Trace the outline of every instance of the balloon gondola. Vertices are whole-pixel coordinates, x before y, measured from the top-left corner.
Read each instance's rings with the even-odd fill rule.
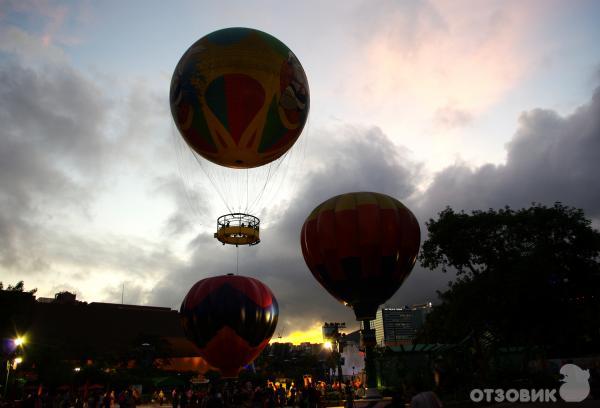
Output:
[[[260,241],[259,231],[260,221],[257,217],[247,214],[241,213],[225,214],[217,219],[217,231],[213,236],[224,245],[229,244],[237,246],[240,245],[257,245]]]
[[[278,318],[278,304],[272,292],[265,284],[253,278],[230,274],[203,279],[194,284],[185,297],[181,305],[180,312],[181,323],[187,337],[199,348],[200,354],[210,365],[220,370],[224,378],[235,378],[242,368],[254,360],[267,344],[275,331]]]

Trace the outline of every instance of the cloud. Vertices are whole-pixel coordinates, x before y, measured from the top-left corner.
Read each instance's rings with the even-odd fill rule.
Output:
[[[163,226],[165,234],[171,237],[176,237],[194,231],[194,226],[200,218],[206,225],[215,220],[209,220],[204,216],[210,213],[209,206],[205,199],[206,194],[200,185],[197,184],[189,188],[180,177],[172,175],[164,177],[160,177],[155,181],[156,185],[156,192],[171,198],[175,205],[174,211],[170,215]]]
[[[145,304],[147,292],[142,286],[135,282],[130,280],[124,280],[121,284],[105,288],[106,296],[104,301],[110,303],[121,303],[133,305]]]
[[[64,207],[83,213],[89,208],[93,191],[85,187],[76,177],[96,177],[102,163],[105,144],[100,131],[100,125],[106,108],[97,90],[84,78],[71,71],[58,70],[43,75],[18,65],[2,64],[0,68],[0,120],[3,124],[0,130],[0,225],[1,230],[0,261],[6,266],[37,258],[35,252],[39,239],[39,226],[43,219],[64,214]],[[67,169],[79,170],[70,173]]]
[[[447,129],[455,128],[459,127],[463,127],[469,124],[473,120],[472,116],[469,112],[448,105],[441,108],[438,108],[435,112],[433,121],[435,126],[440,128]]]
[[[6,280],[17,281],[23,279],[39,287],[41,295],[52,295],[51,291],[62,284],[79,286],[79,293],[92,298],[98,296],[104,286],[116,285],[125,279],[150,280],[167,270],[179,267],[180,261],[172,250],[169,241],[122,234],[111,230],[110,222],[123,208],[110,202],[121,181],[133,178],[136,186],[150,184],[154,177],[162,177],[166,136],[148,140],[147,128],[130,124],[140,121],[140,114],[150,115],[149,119],[143,121],[146,126],[156,125],[155,115],[160,117],[159,101],[149,92],[133,87],[133,97],[123,103],[112,99],[106,94],[96,78],[85,76],[66,63],[46,65],[43,70],[31,68],[26,62],[9,59],[0,62],[0,204],[0,271]],[[122,111],[133,115],[123,116],[122,126],[113,122],[117,114],[129,102],[129,108]],[[152,177],[136,177],[135,172],[146,173],[152,168]],[[98,225],[98,216],[109,223]],[[139,148],[145,136],[144,150]]]
[[[3,9],[0,13],[0,18],[13,17],[17,20],[25,21],[32,27],[36,28],[40,43],[44,46],[51,49],[57,49],[52,45],[73,45],[81,43],[82,39],[78,36],[73,34],[73,26],[77,26],[84,24],[89,24],[91,17],[91,5],[87,2],[74,3],[68,5],[51,0],[7,0],[3,2]]]
[[[369,100],[367,110],[377,112],[377,118],[387,123],[396,120],[399,111],[407,115],[430,116],[431,112],[442,111],[449,105],[471,116],[477,116],[498,101],[528,74],[533,64],[532,53],[526,46],[532,27],[544,12],[540,4],[506,3],[490,3],[422,1],[402,2],[390,0],[379,2],[375,8],[369,1],[357,8],[354,35],[357,39],[358,57],[345,68],[353,80],[344,93],[350,101]],[[411,118],[407,116],[404,120],[410,122]]]
[[[62,49],[51,44],[45,38],[34,35],[14,26],[7,25],[7,26],[0,28],[0,51],[5,53],[12,54],[25,63],[61,64],[67,62],[67,57],[65,53]]]
[[[68,162],[84,174],[93,175],[99,171],[109,145],[104,137],[103,130],[108,110],[108,102],[99,88],[91,81],[67,66],[49,68],[41,74],[22,65],[7,64],[0,67],[0,95],[2,96],[0,116],[6,126],[2,128],[3,139],[27,143],[30,150],[39,152],[55,164],[61,162]]]
[[[460,210],[496,208],[506,205],[519,208],[537,202],[550,205],[557,201],[583,209],[589,217],[600,217],[600,191],[597,187],[600,170],[598,155],[600,148],[600,88],[597,87],[590,102],[582,106],[570,115],[563,117],[551,110],[536,109],[522,113],[519,119],[518,128],[512,140],[506,145],[507,153],[506,163],[501,165],[487,164],[473,169],[463,163],[458,163],[439,172],[426,192],[419,200],[422,211],[428,214],[436,213],[448,205]]]

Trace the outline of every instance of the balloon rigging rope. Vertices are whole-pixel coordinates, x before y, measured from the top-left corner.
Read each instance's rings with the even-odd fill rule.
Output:
[[[278,159],[275,163],[270,163],[268,166],[268,170],[267,175],[261,189],[259,193],[250,206],[250,211],[253,211],[256,205],[261,202],[264,195],[271,180],[278,171],[282,163],[284,158],[288,155],[286,151],[283,158]]]
[[[284,153],[281,158],[267,165],[265,171],[253,171],[256,169],[245,169],[246,196],[244,201],[243,194],[244,177],[237,177],[227,172],[219,172],[210,168],[210,164],[206,164],[203,158],[186,145],[187,149],[183,149],[181,138],[175,149],[179,160],[179,173],[189,186],[185,190],[185,198],[196,217],[200,219],[199,208],[194,203],[190,190],[194,190],[191,182],[182,169],[184,150],[191,152],[194,158],[204,174],[209,181],[222,202],[230,213],[241,212],[251,214],[266,196],[271,196],[281,190],[286,181],[289,172],[288,166],[295,162],[295,158],[299,155],[301,164],[305,161],[307,144],[305,141],[307,134],[300,141],[300,149],[296,146]],[[258,191],[250,198],[250,185],[252,180],[252,186],[259,185]],[[299,180],[293,179],[291,185],[293,191]]]
[[[303,130],[303,136],[300,140],[299,146],[293,146],[288,150],[278,159],[268,165],[268,171],[259,193],[254,198],[248,207],[246,213],[251,213],[263,200],[265,195],[271,197],[281,191],[288,178],[288,175],[293,164],[297,164],[296,172],[303,166],[306,157],[308,129]],[[299,183],[297,177],[291,181],[291,195],[295,191]],[[307,121],[307,128],[310,127],[310,122]]]
[[[218,194],[222,201],[225,205],[230,213],[234,212],[228,204],[224,197],[211,176],[205,168],[202,162],[202,160],[196,153],[192,151],[194,157],[200,166],[202,170],[211,183],[214,189]]]
[[[271,164],[269,164],[268,168],[267,177],[266,175],[265,181],[262,188],[260,192],[254,199],[252,203],[248,206],[247,211],[251,211],[254,207],[260,200],[270,177],[271,171]]]
[[[258,194],[251,207],[252,211],[256,205],[261,202],[262,198],[273,175],[273,174],[276,170],[276,165],[273,164],[269,164],[268,172],[259,194]]]
[[[292,171],[293,175],[289,192],[289,196],[294,196],[300,184],[300,177],[298,177],[298,173],[304,169],[306,160],[308,146],[310,141],[311,125],[310,117],[306,120],[306,124],[302,132],[302,136],[299,141],[298,146],[293,146],[290,150],[290,154],[294,154],[297,159],[289,161],[293,161],[296,166]],[[291,167],[291,162],[290,164],[287,168]]]
[[[185,165],[184,158],[185,154],[181,139],[174,131],[174,127],[172,125],[171,130],[171,135],[175,141],[172,144],[176,155],[177,167],[182,183],[186,201],[189,208],[197,220],[201,220],[200,213],[197,204],[195,206],[191,196],[190,190],[192,190],[192,183],[189,178],[185,174],[183,167]]]

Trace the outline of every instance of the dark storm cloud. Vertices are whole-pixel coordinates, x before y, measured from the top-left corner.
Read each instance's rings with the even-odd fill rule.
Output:
[[[103,234],[99,236],[86,236],[85,232],[77,231],[57,231],[51,236],[52,242],[47,245],[49,253],[58,259],[64,259],[77,265],[80,270],[79,274],[70,274],[73,278],[84,284],[89,277],[85,272],[97,268],[101,271],[117,271],[122,274],[124,279],[154,280],[159,278],[165,270],[178,268],[181,262],[172,252],[168,245],[126,236]],[[113,282],[105,282],[109,284]]]
[[[17,65],[1,65],[0,70],[0,115],[3,125],[2,140],[17,140],[27,144],[30,149],[43,154],[56,162],[69,161],[76,165],[78,170],[87,173],[97,171],[102,162],[107,147],[101,129],[105,122],[108,105],[99,89],[90,81],[83,77],[76,71],[65,66],[47,69],[42,73]]]
[[[130,280],[126,280],[116,285],[105,288],[106,297],[102,300],[109,303],[120,303],[133,305],[137,305],[145,303],[145,296],[146,292],[143,287],[136,282]]]
[[[131,277],[151,276],[159,271],[177,267],[178,263],[167,245],[116,235],[95,236],[90,230],[94,215],[95,200],[101,196],[110,182],[128,168],[138,165],[147,172],[147,166],[139,165],[143,160],[135,155],[140,151],[130,139],[140,140],[129,122],[125,122],[125,131],[119,134],[119,129],[111,129],[115,109],[93,77],[87,77],[65,63],[44,65],[43,70],[36,70],[9,58],[0,62],[0,189],[0,266],[6,279],[23,279],[35,286],[34,275],[49,272],[61,276],[64,283],[75,282],[85,285],[90,272],[97,268],[112,271],[127,271]],[[131,118],[139,118],[140,110],[153,117],[160,111],[156,98],[144,98],[139,85],[133,89],[128,111]],[[56,264],[67,264],[68,271]],[[137,126],[138,133],[147,129]],[[148,127],[152,121],[143,121]],[[143,104],[139,99],[150,101]]]
[[[550,205],[557,201],[584,209],[587,215],[597,220],[600,215],[600,190],[598,186],[600,139],[600,87],[594,93],[591,101],[564,118],[549,110],[537,109],[523,113],[519,119],[517,132],[507,146],[507,160],[505,165],[487,164],[473,169],[464,164],[457,164],[439,172],[427,190],[420,196],[413,196],[407,201],[421,223],[422,237],[426,238],[425,222],[447,206],[466,211],[478,209],[499,208],[509,205],[515,208],[529,206],[533,201]],[[425,270],[418,264],[400,289],[388,303],[394,305],[436,301],[435,289],[444,289],[449,281],[455,277],[452,273],[444,274],[440,272]]]
[[[5,267],[16,266],[28,268],[45,264],[36,253],[36,248],[43,246],[41,235],[44,220],[60,213],[59,207],[69,206],[76,211],[86,212],[91,196],[90,191],[72,178],[74,174],[91,177],[96,176],[101,163],[104,146],[99,130],[106,108],[93,85],[71,70],[55,70],[42,74],[18,65],[3,63],[0,67],[0,156],[0,261]]]
[[[433,183],[420,200],[421,211],[425,214],[435,214],[448,205],[460,210],[496,208],[508,205],[519,208],[537,202],[550,205],[557,201],[583,209],[589,217],[600,217],[600,190],[598,186],[600,139],[600,87],[594,93],[591,101],[564,118],[552,110],[536,109],[523,113],[519,119],[519,127],[513,138],[507,145],[507,164],[499,165],[487,164],[474,169],[462,164],[451,166],[437,174]]]
[[[200,218],[204,222],[212,224],[214,220],[203,219],[203,214],[207,214],[209,210],[208,206],[203,197],[206,193],[197,186],[193,188],[188,188],[181,178],[173,175],[172,176],[160,177],[155,181],[157,193],[164,194],[172,200],[175,207],[174,211],[170,214],[163,227],[164,231],[167,236],[172,237],[191,232]]]
[[[316,321],[339,320],[352,323],[355,317],[350,310],[333,299],[314,279],[305,265],[300,249],[299,236],[302,224],[311,210],[323,201],[337,194],[354,191],[376,191],[390,194],[403,201],[415,192],[415,182],[419,177],[420,166],[410,159],[409,153],[396,146],[377,128],[363,129],[347,126],[319,134],[319,141],[312,140],[306,165],[312,169],[300,184],[294,197],[286,208],[263,213],[263,219],[270,220],[270,227],[262,230],[262,242],[256,247],[239,249],[239,274],[258,278],[268,285],[279,300],[281,324],[278,330],[288,334],[294,329],[306,329]],[[223,247],[207,233],[197,237],[190,246],[194,253],[190,265],[173,272],[154,288],[149,303],[177,307],[190,286],[199,279],[236,271],[236,249],[232,247]]]

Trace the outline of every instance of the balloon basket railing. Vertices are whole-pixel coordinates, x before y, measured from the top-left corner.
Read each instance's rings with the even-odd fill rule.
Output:
[[[260,223],[260,219],[249,214],[241,213],[231,213],[219,217],[217,221],[217,231],[214,235],[215,238],[223,244],[233,245],[237,246],[242,245],[257,245],[260,241],[260,231],[259,227]]]

